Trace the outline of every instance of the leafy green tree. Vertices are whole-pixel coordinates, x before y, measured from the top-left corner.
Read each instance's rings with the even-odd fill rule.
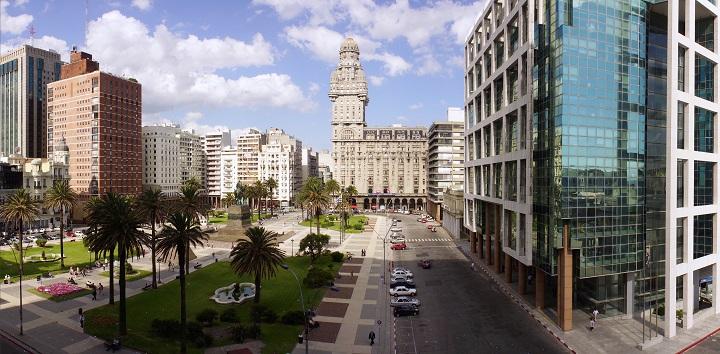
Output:
[[[197,177],[194,176],[189,179],[183,182],[183,186],[187,186],[197,190],[202,189],[203,187],[201,183]]]
[[[152,272],[152,288],[157,288],[156,250],[156,224],[162,224],[166,211],[166,201],[160,189],[152,188],[143,192],[136,201],[137,207],[140,213],[145,216],[145,220],[151,227],[151,238],[149,244],[151,250]]]
[[[314,263],[317,258],[322,254],[323,249],[325,249],[329,243],[330,239],[330,235],[321,234],[317,234],[311,233],[304,237],[301,241],[299,245],[299,251],[305,255],[309,255],[311,258],[311,263]]]
[[[222,202],[225,207],[228,208],[232,205],[236,203],[236,199],[237,199],[234,193],[235,192],[227,192],[223,197]]]
[[[22,244],[23,238],[23,228],[25,224],[30,227],[32,222],[36,219],[39,212],[38,206],[31,194],[25,189],[20,189],[12,195],[2,204],[0,204],[0,218],[4,219],[7,224],[15,223],[18,232],[19,258],[18,263],[20,280],[19,278],[20,287],[19,293],[20,315],[19,317],[20,321],[20,335],[23,335],[23,299],[22,295],[23,269],[23,248]]]
[[[74,190],[69,187],[68,181],[63,180],[61,181],[56,181],[45,195],[45,206],[54,209],[58,209],[61,211],[60,228],[60,269],[64,268],[64,241],[65,227],[66,213],[71,210],[77,203],[78,195]]]
[[[173,255],[178,255],[180,290],[180,301],[181,305],[180,314],[180,319],[182,330],[181,337],[181,353],[187,353],[187,310],[186,287],[186,280],[188,247],[201,245],[208,237],[206,233],[202,231],[198,222],[193,216],[182,212],[176,212],[168,216],[166,226],[160,234],[160,238],[158,242],[158,249],[162,258],[166,259]]]
[[[272,217],[274,215],[273,210],[273,204],[274,190],[278,188],[278,184],[276,180],[272,177],[271,177],[265,181],[265,187],[268,193],[266,194],[269,196],[270,200],[270,213]]]
[[[334,202],[336,197],[340,194],[341,190],[341,188],[337,181],[333,179],[329,179],[328,181],[324,183],[324,187],[327,194],[332,197],[332,201]]]
[[[92,231],[86,238],[86,244],[91,251],[102,252],[111,252],[117,247],[119,261],[121,262],[119,269],[119,295],[120,299],[118,331],[121,336],[127,335],[126,285],[126,263],[129,256],[141,254],[142,246],[148,242],[147,235],[141,230],[144,220],[143,215],[134,206],[136,202],[130,197],[110,192],[102,196],[100,200],[92,204],[93,209],[89,214],[89,220]],[[111,264],[111,268],[115,265]]]
[[[245,232],[245,237],[238,239],[236,244],[230,253],[231,265],[233,269],[238,275],[249,274],[254,275],[255,293],[254,302],[260,303],[261,287],[261,280],[270,278],[275,276],[277,269],[282,263],[285,256],[285,252],[279,249],[277,239],[277,234],[262,227],[250,227]]]

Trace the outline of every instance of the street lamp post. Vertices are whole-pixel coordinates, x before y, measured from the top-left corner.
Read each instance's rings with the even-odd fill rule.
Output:
[[[305,349],[305,353],[308,354],[309,352],[309,339],[308,318],[307,320],[308,314],[305,307],[303,294],[301,285],[297,276],[294,271],[291,270],[287,264],[282,264],[281,267],[286,270],[290,272],[294,277],[298,285],[300,292],[300,296],[302,308],[304,316],[304,331]]]
[[[294,251],[294,239],[291,239],[291,250],[290,255],[291,257],[294,256],[293,249]]]

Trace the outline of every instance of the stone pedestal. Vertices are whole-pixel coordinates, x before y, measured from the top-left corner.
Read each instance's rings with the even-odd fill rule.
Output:
[[[228,216],[228,220],[224,227],[220,228],[217,233],[218,234],[211,236],[215,239],[231,242],[243,237],[246,228],[250,227],[252,213],[250,209],[247,205],[237,206],[239,205],[234,205],[227,208]]]

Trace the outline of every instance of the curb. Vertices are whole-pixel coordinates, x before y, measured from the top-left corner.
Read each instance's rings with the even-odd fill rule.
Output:
[[[502,291],[506,295],[514,302],[525,311],[534,319],[550,334],[567,349],[572,353],[575,354],[578,352],[573,348],[563,339],[559,336],[549,327],[537,317],[533,311],[525,304],[523,300],[519,299],[509,290],[505,284],[499,282],[478,260],[480,265],[479,269],[483,271]],[[455,242],[459,251],[469,260],[473,261],[472,256],[468,254],[464,248]]]
[[[34,353],[32,354],[40,353],[40,352],[31,346],[12,335],[5,331],[1,329],[0,330],[0,337],[2,337],[17,346],[24,351],[28,353]]]
[[[676,354],[680,354],[685,353],[689,350],[692,349],[708,338],[719,332],[720,332],[720,327],[693,342],[676,353]]]

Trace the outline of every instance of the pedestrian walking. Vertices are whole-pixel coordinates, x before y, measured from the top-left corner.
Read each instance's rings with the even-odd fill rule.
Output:
[[[95,287],[93,287],[92,294],[92,299],[93,301],[97,300],[97,288]]]
[[[599,313],[600,312],[596,309],[595,308],[592,312],[592,316],[593,320],[597,321]]]
[[[596,323],[595,319],[591,319],[590,324],[590,330],[591,332],[595,329],[596,325]]]
[[[84,328],[84,315],[81,314],[80,317],[79,321],[80,323],[80,327],[83,328]]]
[[[371,330],[369,334],[370,345],[374,345],[374,341],[376,337],[375,332]]]
[[[471,262],[471,270],[474,271],[475,271],[475,263],[473,262]]]
[[[103,283],[98,283],[98,289],[101,296],[103,293],[104,288],[102,284]]]

